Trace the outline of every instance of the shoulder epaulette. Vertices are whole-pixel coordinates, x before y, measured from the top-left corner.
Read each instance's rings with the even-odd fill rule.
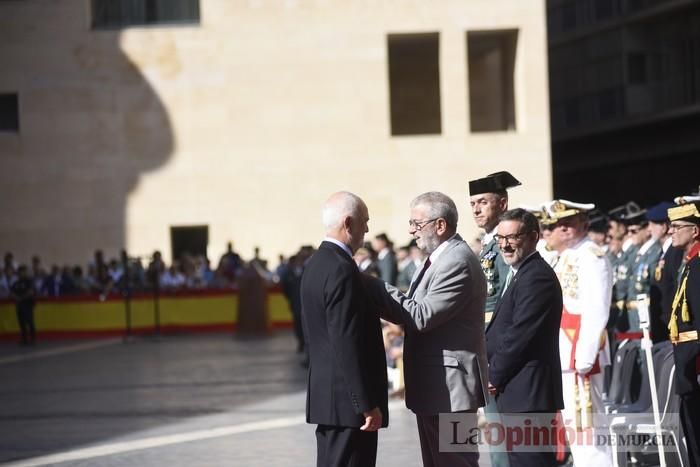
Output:
[[[597,245],[594,244],[590,246],[590,249],[593,254],[598,257],[601,257],[605,255],[605,252]]]

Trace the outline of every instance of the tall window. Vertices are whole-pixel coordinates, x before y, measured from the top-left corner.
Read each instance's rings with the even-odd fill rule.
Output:
[[[106,29],[148,25],[169,24],[177,24],[200,23],[199,0],[92,0],[92,28],[97,29]]]
[[[514,76],[518,30],[500,30],[498,31],[471,31],[467,33],[468,66],[469,70],[469,104],[471,128],[471,132],[500,131],[515,130],[515,103]]]
[[[417,33],[415,34],[389,34],[388,39],[389,81],[390,91],[391,135],[441,134],[441,119],[439,61],[439,33]]]
[[[0,95],[0,132],[19,132],[19,114],[18,95],[15,93],[5,93]]]

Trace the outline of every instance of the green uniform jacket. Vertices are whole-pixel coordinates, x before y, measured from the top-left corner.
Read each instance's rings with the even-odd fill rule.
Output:
[[[496,304],[502,293],[507,275],[510,267],[504,261],[496,241],[493,238],[489,243],[484,246],[479,254],[479,258],[483,272],[486,278],[487,289],[487,293],[485,309],[485,313],[492,313],[495,309]]]
[[[639,247],[635,245],[631,245],[620,257],[617,269],[617,275],[614,288],[614,302],[622,304],[629,300],[628,295],[630,288],[630,279]],[[617,306],[622,310],[624,307]]]
[[[627,300],[630,301],[636,300],[638,294],[644,294],[649,295],[650,286],[654,277],[656,268],[663,254],[662,245],[657,241],[643,254],[639,254],[635,255],[635,259],[629,272],[628,285]]]

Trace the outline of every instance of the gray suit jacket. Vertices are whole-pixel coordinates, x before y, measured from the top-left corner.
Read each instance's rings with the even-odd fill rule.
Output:
[[[376,280],[372,282],[373,295],[378,299],[382,317],[387,320],[404,326],[406,334],[404,344],[404,371],[406,390],[406,405],[418,415],[434,415],[440,413],[473,410],[485,405],[487,394],[488,371],[484,331],[484,308],[486,293],[485,278],[478,259],[458,234],[424,274],[411,299],[389,284],[384,284],[385,291],[380,290]],[[421,268],[417,269],[414,279],[419,275]]]

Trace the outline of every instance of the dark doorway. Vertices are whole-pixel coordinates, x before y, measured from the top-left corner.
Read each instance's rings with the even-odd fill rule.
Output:
[[[184,253],[192,255],[201,255],[206,257],[207,253],[208,239],[208,225],[202,226],[193,226],[171,227],[170,232],[172,252],[172,259],[179,260]]]

